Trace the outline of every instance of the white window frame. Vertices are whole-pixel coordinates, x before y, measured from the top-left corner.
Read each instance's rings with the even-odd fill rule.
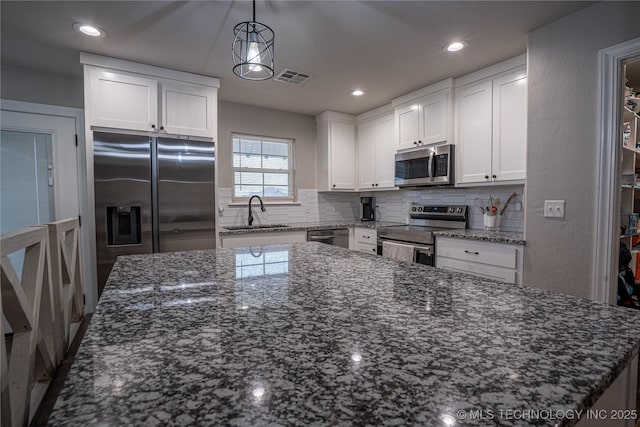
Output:
[[[297,189],[295,185],[295,163],[294,161],[295,139],[291,138],[274,137],[263,135],[258,135],[246,133],[232,132],[231,137],[232,191],[232,202],[239,203],[244,203],[248,201],[249,197],[241,196],[236,196],[235,172],[276,173],[281,174],[287,172],[289,176],[289,186],[290,196],[261,196],[264,202],[287,204],[285,203],[297,202]],[[281,142],[288,143],[289,165],[287,170],[279,169],[251,168],[237,168],[234,166],[233,159],[234,152],[233,147],[233,140],[237,138],[258,139],[262,142],[266,141]]]

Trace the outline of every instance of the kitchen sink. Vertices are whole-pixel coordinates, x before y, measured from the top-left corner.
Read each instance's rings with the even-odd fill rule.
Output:
[[[234,226],[222,227],[230,231],[241,230],[264,229],[267,228],[285,228],[290,226],[283,224],[265,224],[263,225],[241,226]]]

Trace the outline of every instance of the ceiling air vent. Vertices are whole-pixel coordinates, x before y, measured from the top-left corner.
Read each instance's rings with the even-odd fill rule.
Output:
[[[311,77],[309,74],[289,69],[284,69],[280,74],[275,77],[275,80],[285,83],[300,85],[307,81]]]

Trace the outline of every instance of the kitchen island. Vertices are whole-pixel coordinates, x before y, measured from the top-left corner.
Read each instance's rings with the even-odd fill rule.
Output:
[[[115,265],[50,419],[51,425],[351,425],[487,425],[487,420],[467,416],[476,411],[553,410],[564,412],[589,408],[637,354],[640,337],[640,312],[543,291],[495,283],[418,264],[403,263],[319,243],[302,243],[293,245],[171,253],[120,257]],[[511,425],[572,425],[577,419],[498,419],[488,424]]]

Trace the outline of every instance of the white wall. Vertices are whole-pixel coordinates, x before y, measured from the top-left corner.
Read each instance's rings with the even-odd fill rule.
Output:
[[[596,243],[594,239],[595,197],[598,142],[598,52],[602,49],[640,36],[640,2],[602,2],[531,32],[528,39],[528,136],[526,200],[525,205],[526,243],[523,285],[591,298],[592,267],[590,263]],[[547,219],[543,217],[544,199],[566,200],[566,219]]]
[[[11,100],[77,108],[84,108],[83,89],[83,81],[81,77],[74,77],[37,70],[24,68],[3,64],[1,68],[0,89],[0,98]]]

